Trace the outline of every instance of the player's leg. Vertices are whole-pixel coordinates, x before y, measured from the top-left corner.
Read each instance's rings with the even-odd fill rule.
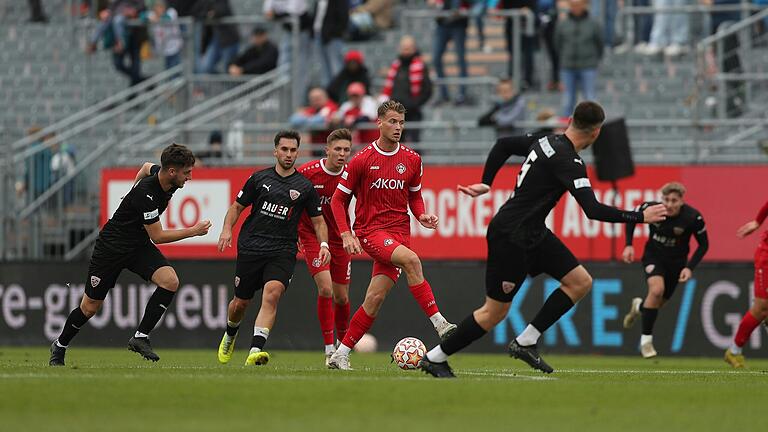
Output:
[[[351,256],[345,252],[342,246],[335,247],[333,244],[331,247],[332,256],[331,267],[332,291],[334,306],[334,316],[337,339],[340,343],[345,337],[349,327],[350,312],[349,295],[349,287],[351,276]]]
[[[648,293],[640,308],[642,328],[641,340],[640,341],[641,353],[644,358],[654,358],[657,354],[653,345],[653,330],[658,314],[659,309],[664,303],[665,278],[659,274],[654,274],[649,276],[647,280],[648,288]]]
[[[326,358],[329,358],[335,350],[334,343],[334,312],[332,283],[330,270],[324,270],[313,275],[313,278],[318,289],[317,306],[317,312],[323,339],[324,347]]]
[[[149,334],[155,327],[171,304],[179,286],[179,279],[174,269],[169,266],[163,266],[154,271],[150,279],[157,287],[155,291],[147,303],[143,317],[134,336],[129,341],[128,346],[130,350],[140,354],[147,360],[158,361],[159,357],[152,349],[149,338]]]
[[[758,327],[761,322],[768,318],[768,282],[766,279],[766,273],[768,273],[768,265],[764,266],[760,260],[755,260],[755,266],[754,289],[754,298],[753,303],[750,309],[743,317],[735,334],[733,344],[726,351],[724,359],[729,364],[735,368],[741,368],[745,367],[745,362],[742,350],[754,329]]]
[[[65,357],[66,351],[71,341],[79,332],[89,319],[96,314],[103,304],[103,299],[92,299],[85,293],[79,306],[73,309],[70,313],[65,323],[59,336],[53,341],[50,351],[51,355],[49,361],[49,366],[65,366]]]
[[[228,305],[226,329],[219,346],[217,356],[220,363],[225,364],[230,361],[234,351],[235,343],[239,330],[240,325],[247,309],[251,302],[256,290],[261,288],[263,284],[263,271],[266,261],[261,258],[238,254],[236,262],[236,267],[234,281],[234,296]]]

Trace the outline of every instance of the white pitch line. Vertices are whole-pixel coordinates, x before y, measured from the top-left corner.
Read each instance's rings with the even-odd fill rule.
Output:
[[[740,371],[728,370],[617,370],[577,369],[556,369],[555,372],[565,373],[586,374],[646,374],[651,375],[658,374],[662,375],[667,374],[674,375],[683,374],[698,375],[696,374],[707,375],[724,375],[728,374],[739,375],[757,375],[768,376],[768,372],[758,371],[748,371],[744,370]]]
[[[527,380],[535,380],[539,381],[558,380],[555,377],[543,376],[521,375],[513,373],[482,372],[463,372],[459,370],[457,372],[459,377],[466,375],[483,376],[492,377],[511,378]]]

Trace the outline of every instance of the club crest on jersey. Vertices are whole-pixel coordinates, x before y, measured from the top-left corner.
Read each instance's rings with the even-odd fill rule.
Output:
[[[289,194],[292,200],[295,200],[299,198],[300,194],[300,192],[293,189],[291,189],[290,191],[289,189]]]
[[[240,280],[239,276],[235,276],[234,281],[234,286],[237,287],[239,286]]]
[[[503,281],[502,284],[502,290],[505,294],[509,294],[513,291],[515,287],[515,283],[514,283],[507,281]]]
[[[396,167],[396,171],[400,174],[402,175],[406,170],[406,166],[402,163],[399,163]]]
[[[385,247],[387,247],[392,245],[394,241],[391,239],[385,239],[383,243]]]
[[[321,266],[321,260],[317,257],[313,259],[312,263],[313,267],[318,268]]]
[[[676,236],[679,236],[683,234],[684,230],[684,228],[680,227],[675,227],[674,226],[673,231]]]
[[[90,281],[91,284],[94,288],[99,285],[99,284],[101,280],[99,277],[95,276],[91,276]]]
[[[652,273],[655,268],[655,266],[654,264],[650,264],[645,267],[645,270],[647,274],[648,274]]]

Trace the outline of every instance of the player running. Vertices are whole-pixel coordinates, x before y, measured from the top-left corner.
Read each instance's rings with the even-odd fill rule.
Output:
[[[336,129],[327,137],[326,158],[310,161],[301,166],[298,171],[312,183],[320,198],[323,216],[328,230],[328,241],[330,245],[331,257],[330,265],[322,263],[318,256],[321,247],[316,238],[313,225],[308,216],[302,215],[299,226],[299,239],[307,266],[318,288],[317,311],[325,347],[326,367],[335,349],[334,342],[334,322],[338,340],[344,340],[348,327],[350,308],[348,296],[351,270],[351,255],[344,250],[341,238],[330,208],[330,202],[351,152],[352,133],[347,129]]]
[[[741,321],[735,336],[733,345],[725,351],[725,361],[735,368],[745,368],[745,363],[742,348],[756,327],[768,317],[768,231],[764,231],[754,256],[754,300],[750,310],[746,312]],[[737,237],[743,238],[755,232],[765,220],[768,215],[768,202],[766,202],[759,211],[755,220],[748,222],[737,230]]]
[[[328,264],[331,257],[327,241],[327,228],[322,216],[319,197],[311,182],[294,168],[301,136],[296,131],[280,131],[274,137],[276,165],[252,174],[227,212],[218,243],[218,250],[223,251],[225,247],[231,247],[232,229],[242,213],[248,206],[252,206],[250,214],[244,222],[238,237],[234,296],[228,307],[227,326],[218,350],[218,361],[225,364],[231,360],[238,331],[242,318],[256,291],[263,288],[261,307],[255,321],[251,348],[244,365],[262,365],[268,363],[270,356],[263,349],[276,318],[277,305],[282,295],[287,289],[293,275],[296,259],[299,221],[305,210],[310,218],[320,247],[317,257],[322,266]]]
[[[645,299],[637,297],[632,300],[629,312],[624,317],[623,325],[625,329],[631,328],[638,316],[641,316],[642,332],[640,343],[641,353],[644,358],[652,358],[658,355],[653,345],[653,328],[659,311],[675,292],[678,282],[687,282],[692,276],[692,272],[701,261],[709,246],[705,223],[701,213],[684,202],[685,188],[681,183],[671,182],[662,187],[662,202],[668,212],[666,220],[650,225],[649,239],[646,243],[642,261],[647,280],[648,292]],[[625,229],[625,248],[622,255],[624,263],[632,263],[636,254],[632,245],[635,227],[635,223],[628,223]],[[695,236],[698,246],[689,260],[688,260],[690,237]],[[639,206],[639,210],[643,211],[650,206],[660,204],[656,202],[645,202]]]
[[[456,327],[444,318],[437,307],[431,287],[424,277],[420,260],[416,253],[410,249],[410,228],[408,212],[409,207],[421,225],[429,229],[435,229],[439,223],[436,215],[426,213],[421,193],[421,180],[423,172],[421,157],[415,152],[399,143],[404,126],[405,108],[401,103],[391,100],[379,105],[377,122],[380,133],[379,139],[357,153],[345,170],[332,199],[331,206],[346,252],[356,255],[364,250],[374,259],[372,277],[363,303],[353,316],[347,333],[341,344],[329,361],[329,367],[339,369],[350,370],[349,357],[351,350],[372,325],[388,292],[392,289],[400,274],[404,270],[412,294],[432,323],[440,338],[446,338]],[[354,234],[350,229],[347,219],[348,208],[352,195],[356,197]]]
[[[589,218],[609,222],[656,222],[664,219],[666,211],[663,205],[650,206],[642,212],[624,211],[598,203],[589,181],[584,161],[577,153],[591,145],[599,134],[604,118],[604,110],[596,102],[584,101],[576,106],[570,124],[564,134],[546,136],[539,139],[531,135],[502,138],[497,140],[486,161],[481,183],[468,186],[459,186],[460,191],[474,198],[488,192],[497,173],[511,155],[526,157],[518,175],[514,193],[490,222],[487,233],[488,253],[485,285],[487,294],[484,305],[460,323],[455,333],[426,354],[420,364],[421,369],[438,378],[455,377],[447,361],[447,357],[466,347],[489,331],[507,316],[512,300],[526,277],[545,273],[561,282],[561,287],[551,294],[532,321],[509,345],[509,355],[524,361],[534,368],[550,374],[554,370],[540,356],[537,350],[537,341],[541,335],[591,290],[592,278],[571,252],[545,225],[545,218],[566,191],[570,192]]]
[[[59,337],[51,344],[50,366],[64,366],[66,349],[82,327],[101,307],[110,289],[114,287],[121,271],[125,268],[158,286],[146,305],[144,315],[134,336],[128,341],[128,348],[149,360],[158,361],[160,357],[154,352],[150,344],[149,335],[170,305],[179,286],[179,280],[175,271],[155,245],[207,234],[211,224],[208,220],[201,221],[190,228],[171,230],[163,229],[159,216],[165,211],[174,192],[190,179],[195,160],[191,151],[182,145],[172,144],[164,149],[161,155],[161,166],[146,162],[137,174],[132,188],[122,200],[118,208],[99,233],[90,261],[85,291],[80,305],[71,311]]]

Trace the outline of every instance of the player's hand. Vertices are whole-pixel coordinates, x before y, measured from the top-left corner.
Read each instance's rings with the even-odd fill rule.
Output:
[[[192,227],[192,231],[194,234],[194,236],[202,236],[207,235],[207,234],[209,230],[212,225],[210,221],[208,220],[204,220],[199,222]]]
[[[433,214],[423,214],[418,217],[419,222],[422,226],[429,229],[436,229],[438,225],[439,221],[438,217]]]
[[[622,260],[626,263],[632,263],[634,260],[634,250],[633,246],[626,246],[622,254]]]
[[[666,207],[662,204],[657,204],[646,208],[643,212],[644,219],[644,223],[654,223],[662,221],[666,219],[667,212]]]
[[[222,231],[219,238],[217,248],[219,252],[223,252],[226,247],[231,247],[232,235],[231,231],[227,229]]]
[[[739,228],[736,233],[738,238],[743,238],[749,235],[758,229],[760,225],[756,220],[752,220]]]
[[[476,197],[484,194],[490,192],[490,186],[482,183],[477,184],[469,185],[468,186],[458,185],[458,190],[463,193],[472,197]]]
[[[685,282],[689,280],[692,276],[692,270],[686,267],[681,272],[679,276],[679,282]]]
[[[350,232],[341,233],[341,237],[343,242],[343,247],[346,252],[352,255],[354,255],[362,253],[362,248],[359,239],[354,235]]]
[[[331,258],[331,254],[328,248],[324,246],[320,248],[320,250],[318,256],[322,264],[320,265],[326,265],[330,262]]]

